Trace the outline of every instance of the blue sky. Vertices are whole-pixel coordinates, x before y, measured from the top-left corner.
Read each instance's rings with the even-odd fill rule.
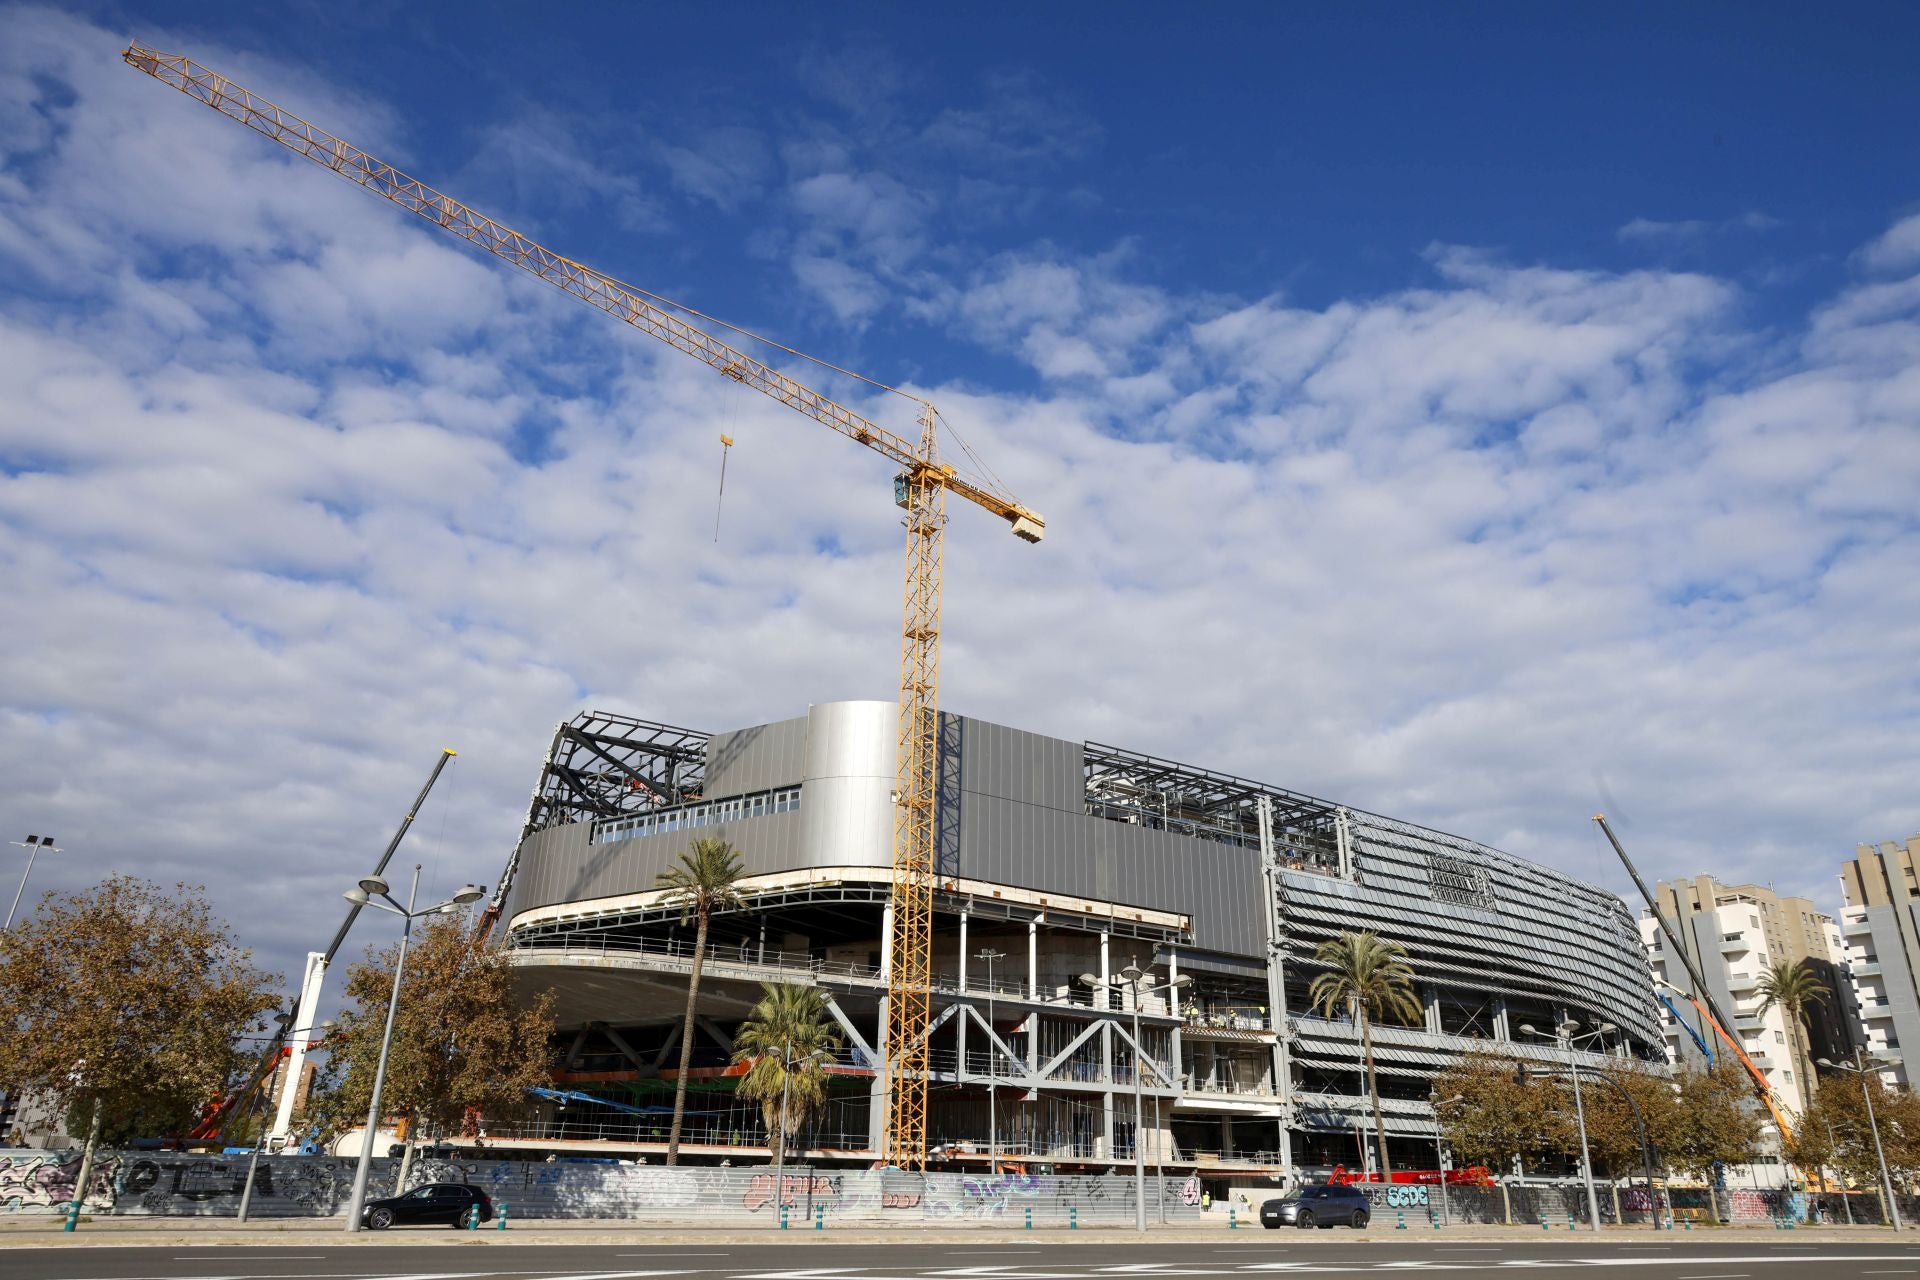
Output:
[[[419,833],[441,887],[496,877],[553,723],[585,705],[717,729],[799,714],[810,701],[891,695],[900,556],[884,463],[534,282],[520,278],[119,63],[126,37],[192,56],[581,261],[932,399],[1016,493],[1050,517],[1049,541],[1030,550],[966,510],[950,536],[945,702],[956,711],[1186,759],[1464,833],[1624,889],[1585,821],[1605,788],[1655,876],[1706,870],[1821,896],[1852,845],[1920,830],[1920,527],[1920,164],[1912,7],[1617,6],[1583,15],[1539,6],[1153,9],[1142,6],[820,7],[428,6],[0,8],[0,493],[0,590],[36,623],[0,640],[0,810],[76,849],[45,881],[74,886],[111,867],[208,882],[237,919],[285,919],[359,874],[443,744],[463,750],[442,816]],[[828,377],[821,385],[904,430],[904,405]],[[720,542],[713,543],[720,431],[735,436]],[[290,971],[304,943],[275,930],[252,939]]]

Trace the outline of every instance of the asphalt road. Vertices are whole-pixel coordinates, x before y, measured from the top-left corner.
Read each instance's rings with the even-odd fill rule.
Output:
[[[1070,1244],[898,1244],[838,1245],[646,1244],[643,1232],[627,1244],[476,1247],[455,1237],[438,1246],[366,1244],[341,1246],[247,1244],[220,1247],[144,1246],[17,1248],[0,1253],[0,1273],[8,1280],[671,1280],[1129,1280],[1139,1277],[1212,1277],[1221,1280],[1262,1280],[1298,1275],[1509,1275],[1602,1269],[1621,1280],[1853,1280],[1857,1277],[1920,1276],[1920,1245],[1886,1242],[1794,1244],[1756,1237],[1640,1242],[1303,1241],[1289,1234],[1232,1243],[1075,1242]]]

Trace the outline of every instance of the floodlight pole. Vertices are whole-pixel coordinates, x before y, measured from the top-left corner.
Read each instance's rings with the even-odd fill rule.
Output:
[[[988,1020],[989,1040],[988,1046],[989,1062],[988,1080],[989,1086],[989,1119],[990,1173],[997,1177],[998,1171],[997,1148],[997,1057],[993,1045],[995,1008],[994,965],[995,961],[1004,957],[1004,953],[988,948],[984,948],[977,953],[975,958],[984,961],[988,967],[989,983],[989,1016]]]
[[[421,868],[416,864],[406,907],[403,912],[405,923],[399,949],[373,1086],[366,1128],[347,1215],[347,1232],[356,1233],[362,1229],[361,1218],[369,1180],[373,1147],[377,1138],[382,1094],[414,913],[414,908]],[[403,1192],[405,1188],[396,1188],[395,1195]]]
[[[0,928],[0,932],[6,932],[10,930],[39,852],[43,848],[52,853],[62,852],[54,844],[54,838],[50,836],[43,837],[29,834],[24,841],[15,841],[10,843],[30,849],[28,863],[10,907],[5,925]]]

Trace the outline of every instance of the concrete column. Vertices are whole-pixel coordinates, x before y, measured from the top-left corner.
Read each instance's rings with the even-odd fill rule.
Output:
[[[883,994],[878,1002],[877,1025],[872,1043],[879,1058],[870,1092],[869,1137],[870,1150],[877,1156],[885,1150],[889,1077],[888,1070],[889,1044],[887,1038],[889,1011],[889,999]],[[893,908],[889,903],[882,912],[880,978],[883,984],[889,979],[892,959],[892,936]]]
[[[963,996],[968,990],[969,936],[969,913],[963,909],[959,914],[959,951],[958,990]]]
[[[1036,1001],[1041,999],[1038,980],[1037,940],[1038,936],[1039,919],[1037,917],[1028,924],[1028,990],[1030,999]]]
[[[1177,1083],[1180,1079],[1183,1071],[1183,1050],[1181,1029],[1183,1025],[1185,998],[1181,989],[1174,985],[1180,976],[1177,949],[1169,948],[1167,954],[1169,978],[1168,999],[1175,1003],[1170,1011],[1176,1020],[1170,1032],[1168,1069]]]
[[[1501,1041],[1512,1041],[1512,1035],[1509,1008],[1505,997],[1496,997],[1494,1009],[1494,1029],[1495,1039]]]
[[[1108,1087],[1102,1094],[1102,1145],[1097,1158],[1110,1159],[1114,1158],[1114,1100],[1112,1062],[1113,1064],[1112,1022],[1104,1022],[1101,1026],[1099,1040],[1101,1047],[1101,1074]]]
[[[1108,1009],[1113,1007],[1113,992],[1110,984],[1112,975],[1110,955],[1110,932],[1102,931],[1100,935],[1100,955],[1099,972],[1101,987],[1094,1004],[1095,1009]]]
[[[1430,1033],[1439,1034],[1441,1030],[1440,999],[1437,990],[1430,989],[1427,996],[1425,1007],[1425,1018],[1427,1029]]]

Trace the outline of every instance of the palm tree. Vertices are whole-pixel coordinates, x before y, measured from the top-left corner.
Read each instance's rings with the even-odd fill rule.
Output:
[[[1832,993],[1803,962],[1780,960],[1763,969],[1756,988],[1763,999],[1757,1011],[1762,1014],[1777,1006],[1786,1014],[1796,1067],[1801,1069],[1807,1097],[1812,1097],[1816,1087],[1813,1072],[1806,1070],[1806,1052],[1802,1032],[1808,1025],[1807,1004],[1812,1003],[1824,1004]]]
[[[771,1148],[778,1141],[776,1163],[783,1163],[789,1137],[826,1103],[826,1073],[822,1059],[844,1046],[844,1038],[829,1016],[824,997],[818,988],[803,985],[762,983],[765,994],[736,1033],[732,1062],[753,1064],[736,1086],[737,1096],[761,1102]]]
[[[1390,1169],[1371,1038],[1371,1021],[1387,1015],[1410,1024],[1420,1016],[1421,1008],[1412,990],[1413,972],[1405,961],[1406,951],[1402,945],[1381,939],[1370,930],[1357,933],[1347,932],[1319,944],[1313,958],[1328,969],[1316,977],[1309,988],[1310,1005],[1324,1017],[1333,1018],[1350,1011],[1357,1023],[1364,1048],[1365,1069],[1371,1100],[1382,1180],[1390,1180]]]
[[[695,1013],[711,918],[715,911],[740,905],[740,897],[734,886],[744,871],[737,851],[725,840],[708,837],[694,840],[688,851],[680,854],[680,865],[660,872],[656,880],[668,892],[664,901],[681,906],[683,926],[691,916],[696,922],[696,939],[684,1018],[666,1165],[677,1165],[695,1025]]]

